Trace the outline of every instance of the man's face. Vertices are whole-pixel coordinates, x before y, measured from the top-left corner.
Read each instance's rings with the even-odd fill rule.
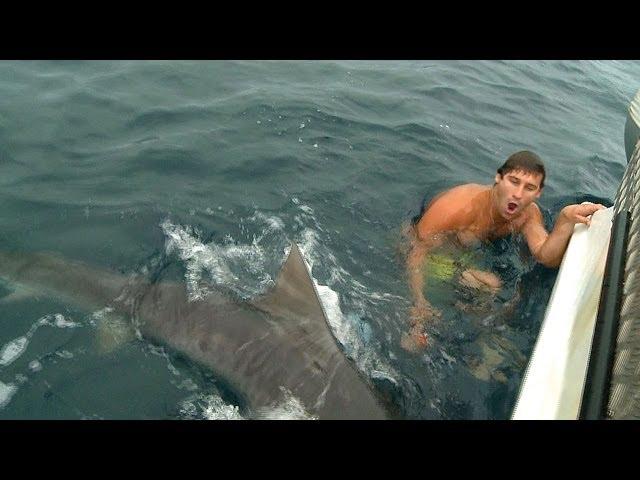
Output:
[[[539,198],[542,192],[540,185],[542,178],[541,174],[527,172],[514,170],[506,173],[502,176],[496,173],[495,182],[497,204],[496,206],[501,216],[507,220],[511,220],[519,216],[530,203]]]

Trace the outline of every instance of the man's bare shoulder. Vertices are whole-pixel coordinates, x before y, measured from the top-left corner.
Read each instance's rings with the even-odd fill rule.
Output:
[[[472,207],[477,196],[482,193],[489,191],[491,186],[475,184],[465,184],[456,186],[439,194],[430,202],[426,211],[433,214],[437,213],[440,214],[453,215],[457,213],[464,213]]]
[[[480,193],[487,191],[491,187],[475,184],[464,184],[452,188],[441,193],[433,199],[417,224],[418,231],[421,238],[425,238],[430,234],[435,232],[454,231],[467,226],[472,223],[475,216],[473,213],[476,204],[475,199]]]
[[[483,185],[473,183],[465,184],[456,186],[437,195],[431,203],[442,202],[446,202],[464,200],[472,198],[479,193],[489,190],[491,187],[487,185]]]

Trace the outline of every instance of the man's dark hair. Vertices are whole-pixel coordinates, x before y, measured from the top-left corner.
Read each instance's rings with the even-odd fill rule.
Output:
[[[546,174],[544,165],[540,157],[531,151],[520,151],[511,155],[501,167],[496,171],[502,176],[512,171],[522,171],[533,174],[541,174],[542,178],[540,184],[540,188],[543,188]]]

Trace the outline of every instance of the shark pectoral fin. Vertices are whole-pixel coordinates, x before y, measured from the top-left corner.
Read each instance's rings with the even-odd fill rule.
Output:
[[[300,320],[307,319],[316,322],[323,322],[325,329],[329,330],[323,308],[317,294],[316,289],[306,264],[297,245],[292,243],[290,252],[278,275],[275,285],[268,293],[251,302],[254,306],[275,316]]]
[[[114,351],[124,344],[132,341],[136,339],[136,334],[135,329],[131,323],[124,317],[118,314],[107,313],[102,315],[97,322],[96,337],[97,350],[101,354],[106,354]]]
[[[22,284],[16,283],[12,283],[13,291],[0,299],[0,304],[6,304],[36,298],[41,296],[41,292],[33,288],[28,287]]]

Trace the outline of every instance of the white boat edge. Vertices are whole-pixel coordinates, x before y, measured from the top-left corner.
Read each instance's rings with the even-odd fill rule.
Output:
[[[629,104],[624,133],[624,144],[627,161],[633,164],[634,171],[627,167],[613,207],[594,213],[590,229],[581,224],[576,226],[563,260],[547,308],[538,338],[526,369],[512,416],[512,420],[557,419],[581,419],[580,411],[584,393],[599,305],[612,230],[612,222],[630,206],[620,198],[625,183],[636,183],[626,177],[637,178],[640,143],[640,89]],[[637,203],[630,208],[637,212]],[[639,198],[636,193],[632,198]]]
[[[512,416],[512,420],[529,419],[578,419],[582,395],[602,286],[611,230],[614,209],[611,207],[594,213],[589,228],[582,224],[577,224],[560,267],[556,281],[548,303],[541,329],[526,371]]]

